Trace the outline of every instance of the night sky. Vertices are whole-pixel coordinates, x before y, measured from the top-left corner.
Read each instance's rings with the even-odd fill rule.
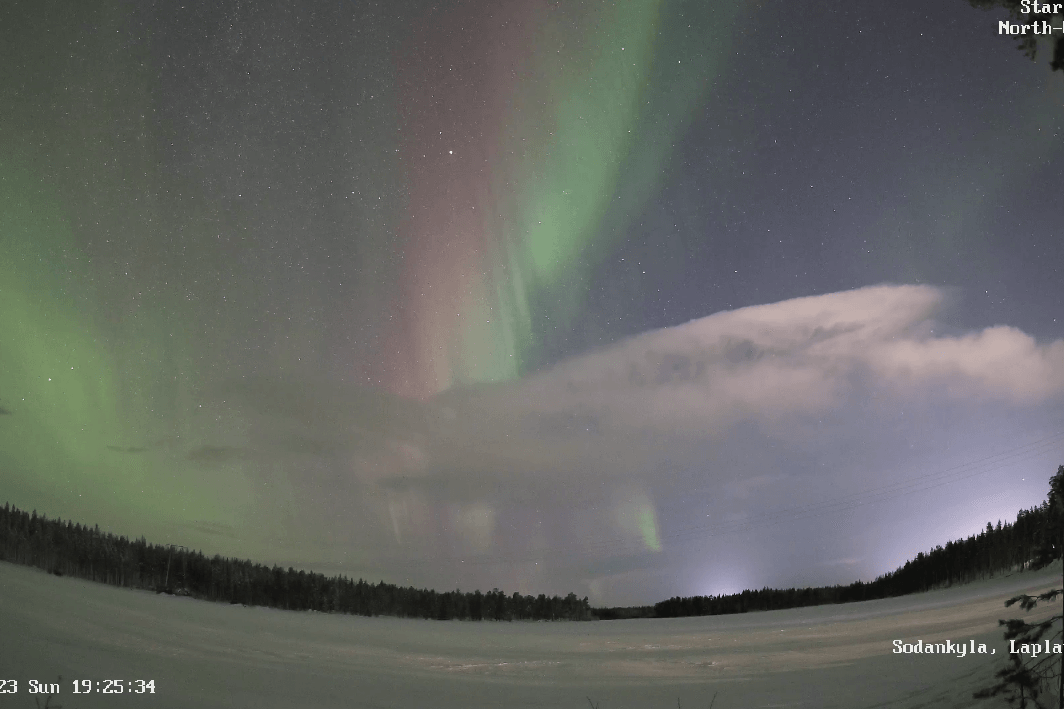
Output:
[[[163,543],[283,565],[417,586],[588,595],[593,604],[649,603],[666,597],[871,579],[915,554],[1045,500],[1049,477],[1064,460],[1064,79],[996,33],[1001,13],[978,11],[962,0],[835,3],[666,1],[578,2],[103,2],[15,1],[0,9],[0,501]]]

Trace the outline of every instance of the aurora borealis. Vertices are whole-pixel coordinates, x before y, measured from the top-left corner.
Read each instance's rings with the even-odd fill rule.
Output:
[[[128,534],[281,564],[420,585],[590,595],[594,603],[624,603],[755,586],[845,582],[882,573],[914,553],[1044,499],[1046,479],[1064,459],[1064,245],[1060,222],[1064,81],[993,33],[994,18],[961,2],[932,9],[915,2],[875,7],[657,1],[573,3],[471,1],[451,3],[157,4],[18,2],[3,11],[0,110],[0,500]]]
[[[457,384],[511,380],[546,362],[540,334],[546,320],[569,329],[579,317],[591,272],[661,184],[661,174],[729,45],[722,32],[701,32],[679,27],[660,1],[572,8],[532,3],[466,3],[419,18],[410,38],[398,51],[400,159],[409,171],[409,205],[397,230],[403,256],[398,307],[403,316],[394,335],[395,359],[386,375],[390,390],[424,399]],[[656,140],[639,139],[654,132]]]

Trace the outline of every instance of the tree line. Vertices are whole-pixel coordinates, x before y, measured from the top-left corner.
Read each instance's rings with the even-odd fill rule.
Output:
[[[1048,499],[1039,506],[1019,511],[1015,522],[987,526],[979,534],[940,545],[870,582],[810,588],[748,590],[730,595],[674,597],[651,606],[591,609],[587,597],[506,594],[496,588],[489,592],[435,591],[333,576],[215,556],[170,545],[149,544],[143,537],[132,540],[90,527],[19,510],[7,503],[0,510],[0,560],[37,567],[53,573],[124,587],[180,594],[207,600],[284,609],[447,620],[578,620],[719,615],[859,601],[899,596],[1029,568],[1039,568],[1061,556],[1064,513]],[[1064,475],[1064,466],[1059,467],[1057,477]]]
[[[851,584],[812,588],[746,590],[735,594],[711,596],[675,597],[655,604],[649,614],[655,617],[675,617],[740,613],[869,600],[899,596],[981,579],[1022,569],[1040,568],[1062,555],[1061,533],[1062,514],[1058,506],[1052,503],[1052,488],[1049,497],[1039,506],[1019,511],[1016,522],[989,524],[978,534],[937,546],[926,554],[922,552],[899,568],[868,582],[857,581]],[[1064,475],[1064,466],[1060,466],[1056,476]]]
[[[66,575],[116,586],[180,594],[206,600],[296,610],[309,610],[368,616],[388,616],[448,620],[584,620],[592,618],[588,600],[569,593],[566,597],[507,594],[497,589],[487,592],[439,591],[364,581],[266,565],[218,556],[211,557],[180,547],[150,544],[143,538],[132,540],[83,525],[26,512],[7,504],[0,508],[0,560],[36,567],[60,576]]]

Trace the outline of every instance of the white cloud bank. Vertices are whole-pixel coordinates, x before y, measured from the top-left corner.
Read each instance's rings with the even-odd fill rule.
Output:
[[[817,416],[867,394],[904,400],[931,389],[961,402],[1036,405],[1064,395],[1064,340],[1041,344],[1018,329],[1001,325],[957,336],[936,335],[933,318],[943,306],[944,292],[933,287],[882,285],[717,313],[679,326],[644,333],[514,382],[453,389],[423,403],[331,384],[266,380],[244,381],[235,385],[245,402],[265,417],[251,446],[281,454],[350,456],[372,462],[373,472],[363,465],[369,483],[394,475],[430,475],[441,466],[441,454],[457,467],[484,468],[473,461],[499,456],[507,460],[557,458],[586,453],[589,439],[694,435],[700,437],[726,435],[730,426],[743,421],[778,422],[793,416]],[[235,449],[242,444],[219,441]]]
[[[1041,344],[1015,328],[999,326],[957,336],[937,334],[933,318],[944,306],[945,292],[932,287],[882,285],[717,313],[679,326],[644,333],[603,349],[571,359],[520,381],[450,390],[423,404],[370,393],[296,384],[256,382],[248,395],[273,423],[262,427],[251,445],[272,458],[294,452],[278,449],[281,441],[314,440],[296,451],[301,457],[316,452],[339,457],[357,481],[395,491],[417,488],[438,499],[495,501],[507,496],[517,501],[536,488],[555,489],[560,478],[584,488],[610,478],[646,478],[666,454],[683,459],[683,441],[724,440],[739,423],[752,422],[787,439],[794,422],[844,410],[874,396],[902,407],[930,393],[950,404],[1034,406],[1064,395],[1064,340]]]
[[[513,398],[514,405],[543,412],[578,411],[607,417],[612,423],[631,426],[712,432],[744,418],[774,419],[793,413],[815,414],[840,404],[859,383],[900,397],[924,387],[939,388],[957,397],[996,398],[1015,404],[1034,404],[1064,393],[1064,341],[1041,344],[1015,328],[999,326],[957,337],[935,335],[931,318],[943,306],[944,293],[934,287],[883,285],[722,312],[672,328],[645,333],[611,347],[563,363],[520,384]]]

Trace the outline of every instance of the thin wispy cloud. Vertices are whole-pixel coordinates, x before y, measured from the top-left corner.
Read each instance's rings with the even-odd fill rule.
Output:
[[[147,451],[147,448],[134,446],[126,446],[126,447],[114,445],[108,445],[107,449],[113,452],[132,454],[142,453]]]

